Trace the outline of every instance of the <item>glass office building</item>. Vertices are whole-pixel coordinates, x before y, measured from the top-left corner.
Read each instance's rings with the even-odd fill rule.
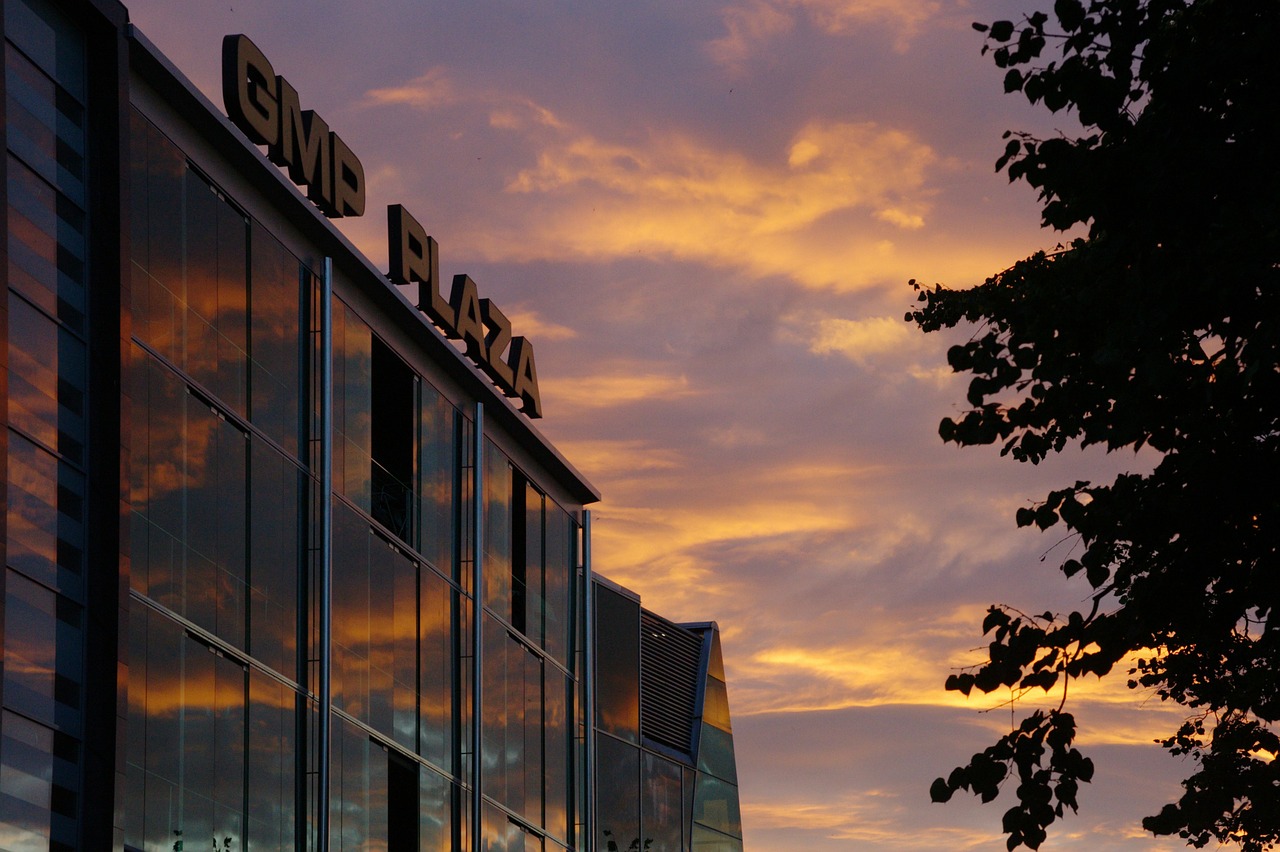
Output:
[[[140,34],[114,0],[1,0],[5,33],[4,302],[0,482],[4,490],[0,627],[0,850],[485,850],[741,850],[737,782],[718,632],[713,624],[675,625],[642,609],[636,596],[592,574],[587,508],[599,493],[531,424],[531,398],[511,393],[512,377],[460,350],[415,302],[415,286],[394,286],[320,212],[343,212],[337,166],[327,179],[310,164],[283,172]],[[319,117],[296,110],[298,94],[280,77],[280,102],[308,136]],[[342,165],[340,137],[330,133],[320,156]]]

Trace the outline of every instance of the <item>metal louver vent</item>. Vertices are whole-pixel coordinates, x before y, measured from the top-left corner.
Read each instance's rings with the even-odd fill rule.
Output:
[[[641,731],[644,736],[687,754],[691,753],[694,717],[702,648],[702,637],[642,609],[641,654]]]

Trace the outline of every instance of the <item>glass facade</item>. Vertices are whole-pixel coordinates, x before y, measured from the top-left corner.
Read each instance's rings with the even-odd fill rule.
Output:
[[[273,197],[257,164],[226,155],[231,137],[176,144],[210,128],[191,116],[206,108],[155,61],[106,86],[92,69],[122,68],[153,48],[127,34],[122,9],[108,0],[0,0],[4,18],[6,297],[4,304],[3,572],[0,576],[0,848],[16,852],[89,848],[267,850],[515,850],[710,849],[698,831],[742,843],[722,668],[679,700],[706,707],[683,752],[646,733],[640,603],[603,587],[595,593],[596,622],[588,625],[583,505],[599,497],[478,371],[463,376],[409,309],[294,196]],[[325,427],[331,427],[332,488],[322,478]],[[332,407],[322,405],[325,366],[330,365]],[[326,291],[324,256],[339,270]],[[332,347],[325,352],[322,317],[328,314]]]
[[[36,0],[13,0],[4,4],[7,281],[5,300],[6,375],[5,488],[3,602],[3,677],[0,683],[0,842],[8,850],[70,850],[78,847],[82,818],[87,548],[88,312],[90,273],[88,262],[87,75],[86,40],[82,27],[50,5]]]
[[[602,852],[741,852],[743,846],[735,758],[718,629],[713,624],[684,626],[672,624],[641,608],[638,598],[599,580],[595,585],[596,710],[596,848]]]

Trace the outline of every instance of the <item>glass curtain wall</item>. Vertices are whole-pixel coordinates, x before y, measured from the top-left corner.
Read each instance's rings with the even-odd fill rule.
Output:
[[[597,657],[596,686],[596,847],[603,852],[742,852],[742,833],[736,769],[724,671],[718,632],[714,626],[689,628],[667,623],[666,631],[679,631],[699,652],[688,661],[687,679],[678,660],[654,660],[654,670],[641,666],[642,653],[653,649],[643,630],[640,602],[597,582],[594,589],[596,607],[595,634]],[[689,700],[699,712],[683,720],[679,733],[643,711],[642,689],[647,701],[658,695],[667,703]]]
[[[334,492],[321,496],[317,471],[317,285],[311,270],[203,174],[163,133],[135,110],[131,128],[133,348],[128,369],[132,413],[130,666],[126,812],[126,846],[159,852],[217,837],[235,849],[310,849],[317,833],[316,766],[319,499],[332,501],[332,727],[329,807],[332,849],[571,849],[577,820],[575,626],[578,523],[490,442],[485,442],[482,495],[472,495],[474,425],[339,297],[333,299]],[[473,719],[470,672],[481,655],[485,702],[479,720]],[[486,578],[479,617],[471,582],[473,554],[482,547]],[[482,723],[482,791],[473,790],[472,725]],[[477,544],[468,520],[473,499],[484,499],[485,540]],[[486,833],[473,844],[468,827],[478,801]],[[475,618],[483,617],[483,655],[471,646]]]
[[[133,345],[128,369],[131,412],[131,609],[125,842],[128,849],[169,850],[208,844],[212,837],[234,849],[289,850],[308,847],[314,838],[314,697],[309,690],[304,658],[309,580],[309,474],[300,457],[305,443],[307,312],[314,278],[305,266],[202,175],[170,141],[135,110],[131,124],[132,282]]]
[[[7,366],[6,431],[5,567],[0,589],[3,600],[3,708],[0,715],[0,841],[9,850],[70,850],[79,846],[84,742],[86,515],[89,266],[88,262],[87,83],[85,38],[78,26],[41,0],[10,0],[4,3],[6,191],[7,197]]]

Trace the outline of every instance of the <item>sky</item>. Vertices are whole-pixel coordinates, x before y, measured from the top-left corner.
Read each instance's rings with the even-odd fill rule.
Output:
[[[1032,469],[987,450],[942,445],[937,422],[963,409],[965,381],[946,368],[945,350],[968,333],[924,335],[902,319],[914,304],[909,278],[963,288],[1064,237],[1041,229],[1035,191],[993,172],[1005,129],[1070,133],[1073,123],[1007,95],[971,24],[1029,12],[1028,2],[936,0],[650,0],[646,2],[439,2],[424,0],[132,0],[130,19],[220,108],[220,37],[245,32],[365,165],[369,212],[338,225],[375,264],[386,270],[385,206],[402,203],[439,243],[442,275],[468,273],[535,345],[545,419],[536,425],[605,496],[592,510],[594,569],[640,594],[646,607],[677,622],[715,620],[721,626],[739,772],[746,849],[750,852],[1004,849],[999,820],[1013,793],[986,807],[959,796],[946,806],[929,803],[929,783],[993,741],[1011,722],[1008,693],[966,700],[941,688],[947,674],[978,661],[983,611],[996,601],[1034,612],[1079,608],[1089,589],[1055,571],[1073,543],[1015,527],[1014,513],[1056,486],[1150,467],[1150,459],[1071,451]],[[1069,701],[1098,775],[1080,794],[1081,812],[1054,827],[1044,850],[1173,850],[1184,846],[1144,834],[1139,820],[1175,797],[1188,768],[1151,743],[1182,719],[1152,696],[1126,690],[1121,677],[1073,686]],[[1059,704],[1058,694],[1020,699],[1013,713]]]

